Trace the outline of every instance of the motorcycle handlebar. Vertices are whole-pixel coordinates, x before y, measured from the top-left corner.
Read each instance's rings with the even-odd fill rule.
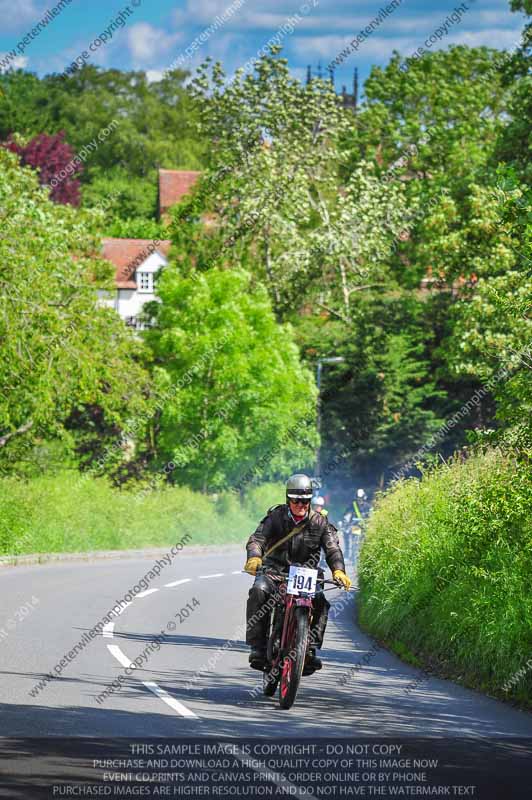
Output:
[[[321,584],[332,584],[331,588],[340,588],[348,592],[353,592],[357,590],[353,587],[346,589],[341,582],[329,579],[322,578],[318,578],[317,582]],[[287,576],[282,575],[277,573],[270,574],[272,578],[280,580],[286,580]],[[263,567],[259,567],[256,572],[255,576],[259,574],[265,573],[268,571]],[[242,573],[245,573],[245,570],[241,570]],[[251,574],[250,572],[245,574]],[[324,591],[328,591],[325,588]]]

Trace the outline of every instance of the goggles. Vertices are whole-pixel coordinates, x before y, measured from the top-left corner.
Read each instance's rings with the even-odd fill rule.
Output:
[[[302,505],[306,506],[310,504],[311,501],[310,498],[300,497],[293,497],[289,495],[288,497],[290,502],[296,505]]]

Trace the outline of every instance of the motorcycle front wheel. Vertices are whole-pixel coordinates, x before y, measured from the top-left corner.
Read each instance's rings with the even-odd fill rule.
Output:
[[[307,606],[294,607],[290,635],[287,642],[288,652],[284,659],[280,678],[279,697],[279,704],[282,709],[290,709],[294,702],[302,675],[306,655],[309,632],[309,614]]]
[[[274,695],[279,683],[280,675],[280,669],[279,666],[265,669],[263,673],[263,695],[270,697]]]

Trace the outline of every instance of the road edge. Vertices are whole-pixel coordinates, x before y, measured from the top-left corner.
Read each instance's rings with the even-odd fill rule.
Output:
[[[130,550],[92,551],[77,553],[42,553],[5,556],[0,556],[0,568],[5,567],[21,566],[59,562],[71,562],[105,560],[131,558],[129,559],[157,557],[168,553],[169,545],[166,547]],[[185,546],[179,556],[204,554],[206,555],[220,553],[227,554],[240,552],[245,557],[245,543],[243,540],[242,544],[234,543],[211,545],[197,545]]]

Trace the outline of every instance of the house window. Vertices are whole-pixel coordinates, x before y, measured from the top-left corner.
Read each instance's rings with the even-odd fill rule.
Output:
[[[139,272],[137,278],[137,284],[139,292],[153,292],[153,273],[143,272]]]

